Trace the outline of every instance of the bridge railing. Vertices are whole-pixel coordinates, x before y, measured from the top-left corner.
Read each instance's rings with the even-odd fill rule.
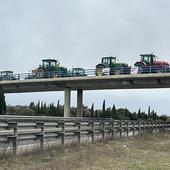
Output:
[[[8,75],[4,76],[0,75],[0,80],[18,80],[33,79],[48,78],[67,77],[75,77],[94,76],[100,76],[115,75],[119,75],[136,74],[140,74],[159,73],[170,73],[170,67],[168,66],[145,66],[143,67],[119,67],[108,69],[110,68],[98,69],[100,70],[94,69],[83,69],[83,71],[77,72],[73,72],[72,70],[64,71],[50,71],[43,73],[29,72],[31,73],[23,73]]]
[[[0,144],[1,148],[11,148],[15,157],[19,148],[24,145],[25,146],[39,145],[41,151],[43,152],[46,144],[50,143],[54,143],[63,146],[68,143],[75,141],[79,144],[85,140],[92,141],[92,142],[99,139],[104,141],[107,139],[112,139],[118,137],[133,136],[138,135],[142,133],[149,132],[161,132],[170,130],[170,122],[162,122],[158,121],[154,122],[144,121],[129,121],[123,120],[103,119],[81,118],[67,118],[45,117],[39,117],[31,116],[33,117],[21,116],[16,117],[14,116],[0,116]]]

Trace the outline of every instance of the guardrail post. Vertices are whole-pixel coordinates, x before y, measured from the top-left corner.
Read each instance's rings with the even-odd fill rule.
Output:
[[[155,133],[159,132],[157,130],[157,128],[158,122],[156,120],[155,123]]]
[[[133,138],[135,135],[135,121],[134,120],[132,125],[133,127]]]
[[[143,133],[145,133],[145,121],[143,121]]]
[[[152,134],[154,131],[154,122],[153,121],[151,122]]]
[[[168,122],[168,132],[170,129],[170,122]]]
[[[139,136],[141,131],[140,126],[140,121],[138,121],[138,134]]]
[[[79,146],[81,143],[81,122],[75,122],[75,126],[79,127],[78,128],[78,130],[74,133],[77,135],[78,139]]]
[[[165,122],[165,131],[167,131],[167,122]]]
[[[61,145],[64,149],[65,139],[65,122],[63,121],[64,122],[60,122],[57,124],[59,125],[57,126],[62,128],[62,131],[58,133],[61,138]]]
[[[122,136],[122,120],[120,120],[119,124],[120,122],[119,132],[120,130],[120,139]]]
[[[161,122],[159,122],[159,132],[162,132],[161,126]]]
[[[94,122],[91,122],[91,125],[92,129],[91,134],[92,142],[94,142]]]
[[[154,124],[154,130],[156,134],[157,132],[157,121],[155,121]]]
[[[151,133],[151,131],[150,122],[148,121],[147,120],[148,132]]]
[[[158,122],[158,129],[160,133],[161,131],[161,122]]]
[[[127,138],[129,135],[129,121],[127,121]]]
[[[166,122],[162,123],[164,124],[164,132],[166,132]]]
[[[163,121],[162,124],[163,132],[165,132],[165,128],[164,123]]]
[[[40,139],[40,149],[43,154],[44,150],[44,139],[45,127],[45,123],[43,122],[36,122],[36,128],[40,128],[41,130],[42,131],[38,134],[36,134],[37,138]]]
[[[159,121],[157,121],[157,134],[159,131]]]
[[[88,127],[89,125],[91,129],[88,130],[88,134],[91,135],[91,141],[93,144],[94,140],[94,129],[95,131],[94,126],[94,122],[93,121],[89,121],[88,123]]]
[[[163,132],[163,123],[162,121],[160,125],[161,127],[161,132]]]
[[[105,140],[105,121],[103,121],[101,122],[102,128],[102,136],[104,142]]]
[[[114,139],[114,135],[116,135],[114,133],[115,129],[115,125],[114,120],[111,122],[112,126],[112,139]]]
[[[168,129],[169,125],[168,127],[168,122],[166,122],[166,129],[168,132],[169,127]]]
[[[13,156],[16,156],[17,154],[17,150],[18,136],[18,123],[16,122],[9,122],[8,125],[9,128],[13,128],[13,135],[7,137],[9,141],[11,141],[13,144]]]

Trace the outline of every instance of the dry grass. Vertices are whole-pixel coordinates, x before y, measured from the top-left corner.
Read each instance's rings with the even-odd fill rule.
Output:
[[[71,147],[65,148],[64,150],[58,149],[54,149],[47,152],[43,155],[39,154],[33,154],[28,156],[24,155],[24,156],[13,159],[12,158],[6,159],[0,161],[0,170],[62,170],[115,170],[164,170],[170,170],[170,134],[159,134],[149,135],[132,138],[117,139],[113,141],[108,141],[104,143],[100,142],[91,144],[86,144],[79,146],[75,145]]]

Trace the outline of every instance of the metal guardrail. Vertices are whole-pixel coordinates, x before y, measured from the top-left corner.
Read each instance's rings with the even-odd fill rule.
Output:
[[[159,73],[170,73],[170,67],[168,66],[147,66],[143,67],[120,67],[109,69],[108,68],[100,70],[99,72],[95,69],[84,69],[84,72],[82,73],[74,73],[70,71],[66,72],[58,71],[45,72],[44,74],[42,73],[41,75],[34,73],[22,73],[3,76],[0,75],[0,80],[19,80],[34,79],[47,78],[66,77],[76,77],[89,76],[93,76],[112,75],[116,75],[121,74],[119,75],[136,74],[140,74]]]
[[[17,151],[19,146],[25,145],[29,146],[33,144],[38,144],[42,153],[44,150],[44,145],[50,142],[57,142],[63,147],[67,141],[72,140],[76,140],[80,144],[83,138],[87,138],[91,141],[95,141],[98,137],[104,141],[108,138],[111,138],[127,136],[135,136],[136,134],[140,134],[146,132],[161,132],[165,131],[170,130],[170,122],[165,122],[133,121],[118,120],[108,119],[103,119],[81,118],[67,118],[45,117],[42,116],[40,117],[30,116],[32,117],[24,116],[0,116],[0,145],[2,149],[4,146],[13,148],[13,156],[17,155]]]

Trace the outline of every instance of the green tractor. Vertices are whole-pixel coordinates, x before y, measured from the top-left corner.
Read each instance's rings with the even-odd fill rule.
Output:
[[[59,64],[58,60],[52,59],[45,59],[43,60],[42,61],[42,65],[38,65],[40,66],[36,69],[32,71],[34,77],[37,78],[50,78],[59,77],[63,77],[67,76],[67,68],[60,66],[60,62]]]
[[[103,57],[101,63],[97,65],[96,66],[96,76],[110,75],[121,74],[130,74],[130,66],[129,68],[128,64],[124,63],[119,63],[118,64],[117,59],[118,58],[114,57],[110,56],[112,57]]]

